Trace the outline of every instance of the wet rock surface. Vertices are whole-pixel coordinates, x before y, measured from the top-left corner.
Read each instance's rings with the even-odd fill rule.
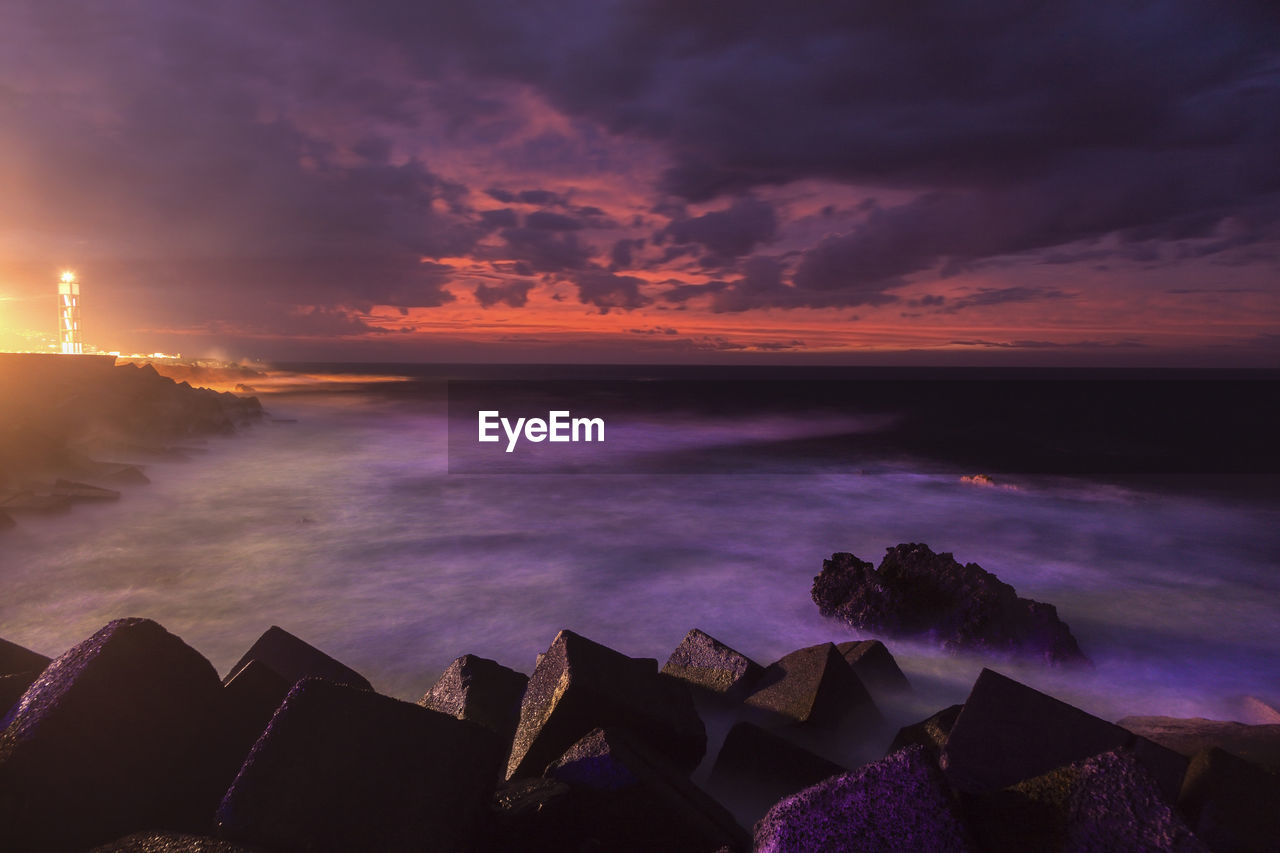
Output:
[[[846,642],[837,644],[837,649],[874,698],[878,695],[891,695],[909,692],[911,687],[909,682],[886,647],[881,641],[872,639]]]
[[[579,741],[546,769],[545,778],[568,785],[577,817],[569,834],[579,845],[593,843],[606,850],[714,851],[726,846],[743,851],[748,845],[748,836],[726,809],[690,781],[687,776],[622,729],[596,729]]]
[[[1209,748],[1199,753],[1192,759],[1180,793],[1178,804],[1195,833],[1217,853],[1258,853],[1280,850],[1280,775],[1217,748]]]
[[[560,757],[571,745],[595,728],[614,726],[625,728],[687,773],[697,766],[706,750],[705,728],[695,709],[687,686],[659,676],[655,660],[631,658],[567,630],[560,632],[546,652],[540,656],[523,697],[519,721],[507,768],[507,778],[540,775],[549,763]]]
[[[944,709],[917,723],[901,728],[889,748],[890,753],[913,745],[922,745],[937,755],[944,747],[963,706],[958,704]]]
[[[1053,605],[1018,597],[1014,588],[974,563],[959,564],[950,553],[935,554],[924,544],[909,543],[889,548],[878,569],[849,553],[837,553],[824,562],[822,571],[814,580],[811,594],[822,615],[837,617],[856,629],[897,636],[926,635],[934,638],[946,649],[1022,654],[1038,657],[1051,664],[1079,664],[1088,662],[1066,624],[1059,618]]]
[[[802,725],[811,728],[835,729],[850,721],[856,724],[877,724],[882,718],[867,689],[834,645],[826,643],[794,651],[769,665],[760,676],[744,704],[756,722],[769,726]]]
[[[696,689],[732,701],[739,701],[744,698],[765,670],[751,659],[698,629],[692,629],[685,637],[662,668],[662,673],[686,682]]]
[[[503,742],[509,744],[514,736],[519,717],[521,701],[529,678],[492,660],[473,655],[464,655],[453,662],[417,704],[424,707],[481,725],[500,737]]]
[[[708,781],[708,790],[730,806],[744,823],[754,823],[775,802],[832,776],[847,772],[847,768],[801,747],[771,732],[748,722],[739,722],[731,729],[718,753]]]
[[[304,678],[317,677],[371,691],[372,686],[364,676],[292,634],[277,626],[270,626],[229,671],[225,681],[229,682],[251,661],[257,661],[274,671],[290,686]]]
[[[1086,759],[996,792],[966,798],[965,810],[982,849],[991,853],[1035,853],[1039,851],[1130,850],[1208,853],[1209,848],[1195,836],[1157,788],[1155,777],[1129,753],[1112,751]]]
[[[219,835],[234,841],[271,848],[337,851],[360,850],[462,850],[472,845],[490,786],[490,776],[475,757],[491,751],[493,735],[480,727],[434,711],[357,688],[320,679],[306,679],[295,685],[255,746],[217,809]]]
[[[209,733],[216,731],[220,685],[213,667],[204,657],[150,619],[123,619],[114,621],[52,662],[12,709],[0,741],[0,850],[68,850],[86,847],[154,826],[194,829],[207,824],[217,765],[210,751]]]
[[[51,661],[51,659],[17,644],[0,638],[0,720],[4,717],[11,708]]]
[[[755,827],[755,850],[759,853],[810,853],[814,851],[844,851],[848,853],[880,853],[884,851],[919,851],[923,853],[968,853],[975,850],[945,781],[923,747],[910,747],[851,773],[836,776],[778,802]]]
[[[951,784],[959,791],[980,793],[1005,787],[1097,754],[1121,748],[1131,748],[1139,761],[1153,774],[1166,801],[1175,802],[1188,761],[1182,756],[1139,737],[1122,728],[988,669],[983,669],[950,730],[941,755],[941,763]]]

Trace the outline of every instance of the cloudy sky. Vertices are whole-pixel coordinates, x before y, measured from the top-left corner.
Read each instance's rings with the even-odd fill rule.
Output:
[[[704,3],[687,0],[435,0],[175,3],[170,0],[8,0],[0,10],[0,348],[54,328],[53,283],[64,268],[83,279],[86,341],[106,349],[165,350],[236,357],[429,360],[804,361],[1280,365],[1280,16],[1271,2],[1120,2],[994,0]]]

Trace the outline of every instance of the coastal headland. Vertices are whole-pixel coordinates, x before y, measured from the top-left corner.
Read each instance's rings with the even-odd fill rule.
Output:
[[[118,364],[113,356],[0,353],[0,502],[0,528],[12,525],[14,514],[64,511],[77,501],[109,500],[118,495],[112,486],[146,481],[144,466],[148,459],[180,457],[199,448],[182,446],[184,442],[196,443],[208,435],[229,433],[262,417],[262,407],[256,398],[202,388],[164,376],[149,364]]]

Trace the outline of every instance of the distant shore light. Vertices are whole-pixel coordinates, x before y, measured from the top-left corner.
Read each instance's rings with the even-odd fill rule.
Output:
[[[75,274],[71,271],[64,271],[60,277],[60,281],[64,283],[70,283],[75,281]]]

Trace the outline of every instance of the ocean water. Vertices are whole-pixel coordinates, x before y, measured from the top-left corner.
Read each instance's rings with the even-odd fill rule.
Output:
[[[825,556],[845,550],[877,563],[886,546],[916,541],[984,566],[1026,596],[1055,604],[1096,666],[1090,670],[1048,668],[1036,662],[943,653],[927,643],[889,638],[888,645],[917,689],[894,713],[902,722],[963,699],[981,667],[990,666],[1109,719],[1139,713],[1230,718],[1233,698],[1245,693],[1280,699],[1280,514],[1275,504],[1232,495],[1102,484],[1079,478],[1014,477],[986,487],[961,480],[960,471],[898,457],[857,467],[767,458],[769,443],[881,429],[886,421],[768,412],[615,424],[637,454],[740,447],[759,463],[731,471],[645,474],[643,461],[607,473],[450,473],[445,401],[439,396],[355,385],[355,389],[264,396],[273,418],[234,437],[212,439],[191,462],[150,462],[151,485],[127,487],[123,501],[50,518],[29,518],[0,538],[0,635],[54,656],[115,617],[153,617],[209,657],[222,674],[268,625],[280,625],[364,673],[381,692],[416,701],[455,656],[475,652],[527,673],[560,628],[569,628],[632,655],[665,659],[687,630],[697,626],[764,663],[801,646],[862,635],[819,614],[808,593]]]

